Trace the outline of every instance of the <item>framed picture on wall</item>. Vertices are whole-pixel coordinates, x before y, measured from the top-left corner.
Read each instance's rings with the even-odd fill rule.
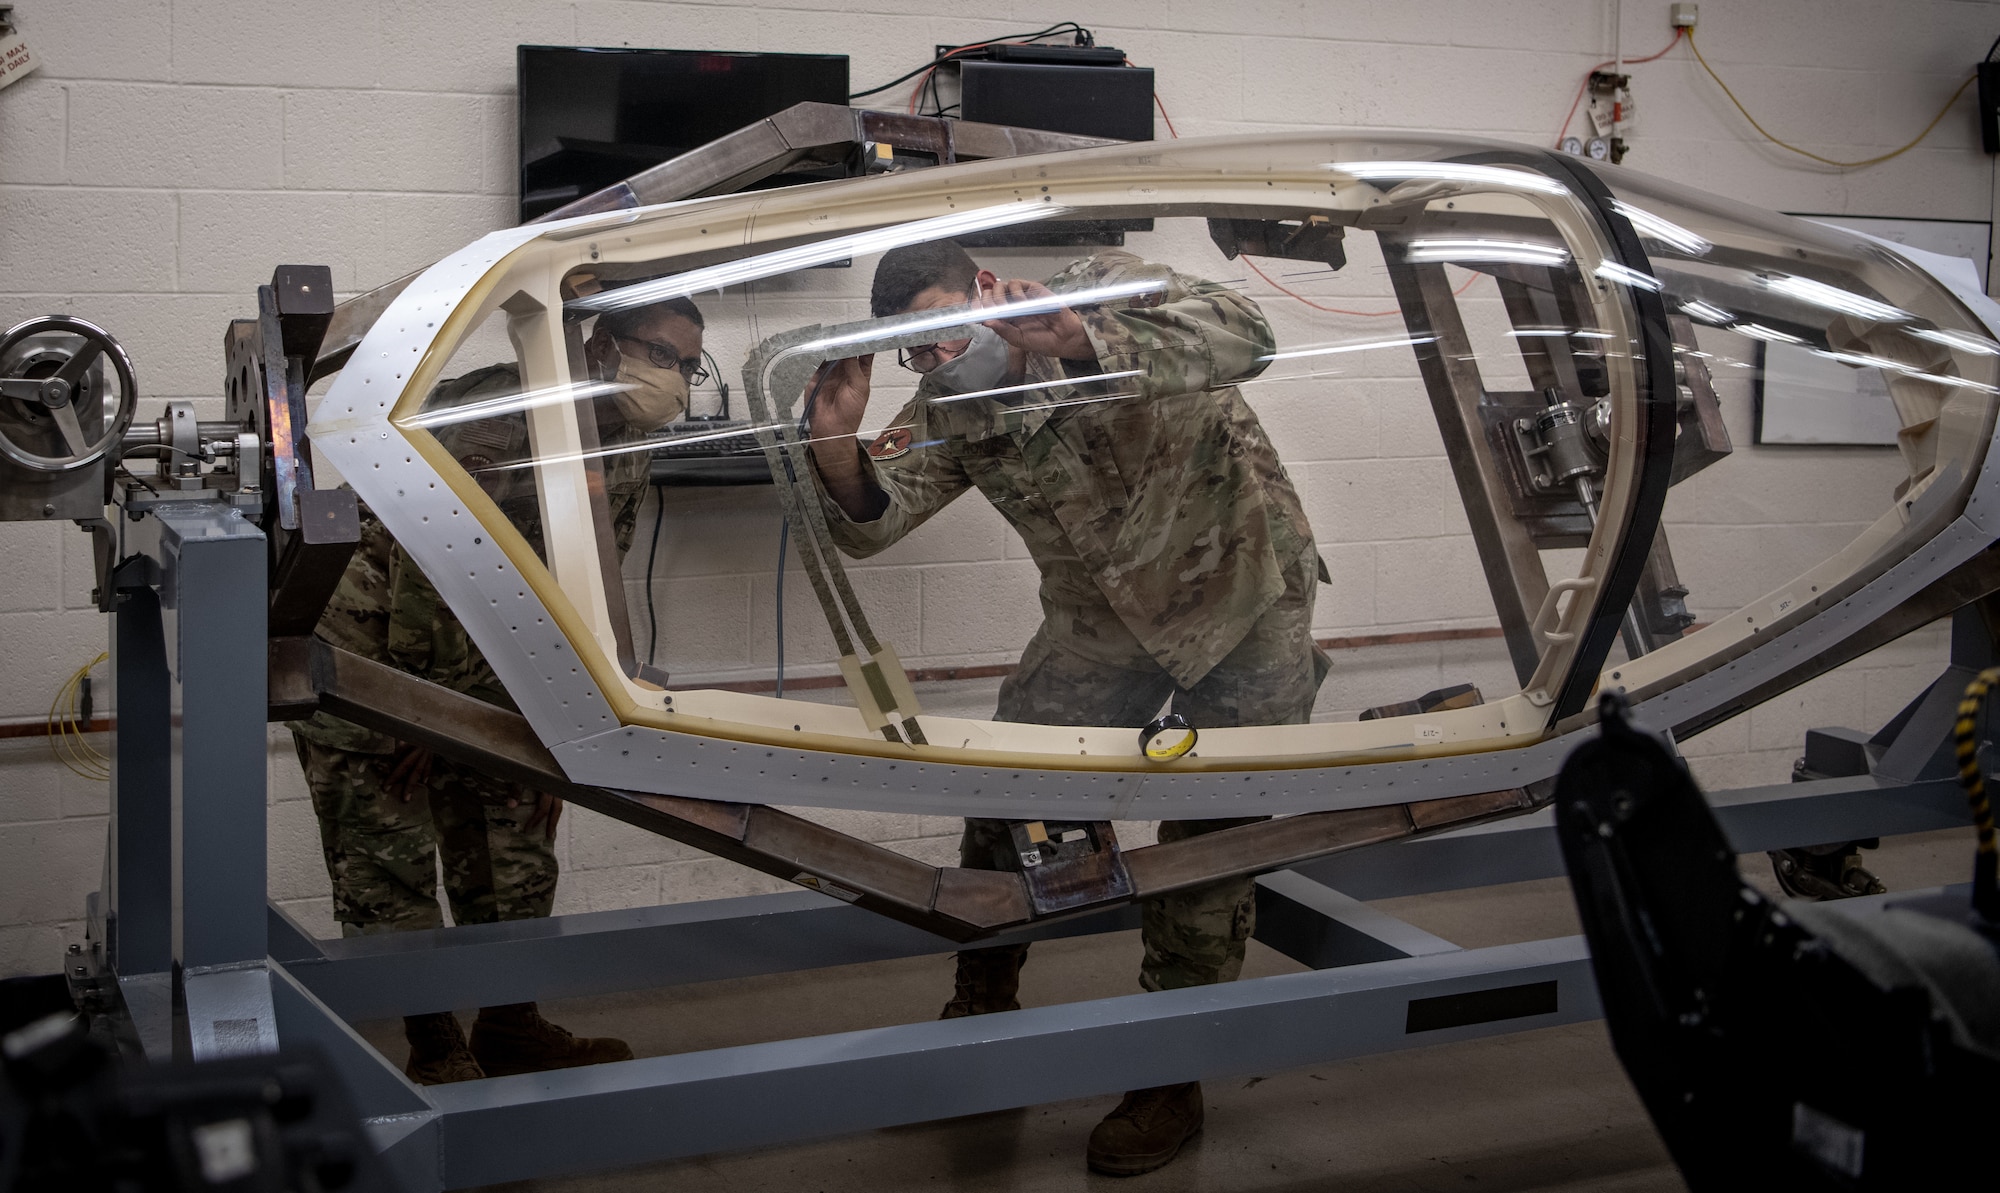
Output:
[[[1763,342],[1754,407],[1756,444],[1894,446],[1899,423],[1880,370],[1844,365],[1804,345]],[[1988,222],[1833,216],[1793,213],[1831,225],[1851,229],[1927,251],[1969,259],[1985,287],[1991,250],[1992,225]]]

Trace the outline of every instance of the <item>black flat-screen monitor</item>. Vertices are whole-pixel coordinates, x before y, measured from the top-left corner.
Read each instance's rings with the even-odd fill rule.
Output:
[[[850,63],[846,55],[758,53],[523,45],[517,54],[520,167],[520,217],[524,222],[802,101],[847,104]]]

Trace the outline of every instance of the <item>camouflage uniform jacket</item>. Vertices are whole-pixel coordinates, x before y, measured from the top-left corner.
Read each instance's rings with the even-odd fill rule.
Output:
[[[360,543],[316,629],[317,635],[327,642],[503,707],[515,707],[493,670],[411,556],[364,505]],[[517,413],[432,428],[437,440],[483,487],[540,557],[545,555],[540,509],[532,469],[481,471],[531,458],[526,417]],[[603,456],[606,499],[620,559],[629,547],[648,480],[650,452],[630,451]],[[503,363],[439,383],[425,407],[431,409],[514,394],[522,389],[517,365]],[[393,738],[321,712],[293,726],[300,735],[321,746],[363,753],[393,753],[400,744]],[[605,436],[605,447],[639,443],[644,437],[621,424]]]
[[[1047,283],[1056,293],[1139,279],[1158,278],[1164,293],[1141,298],[1156,305],[1076,307],[1098,359],[1091,362],[1028,357],[1027,379],[1047,386],[1002,398],[941,401],[928,381],[863,457],[888,504],[873,521],[853,521],[828,497],[823,502],[834,539],[849,553],[866,557],[900,539],[974,485],[1019,533],[1040,568],[1045,627],[1088,658],[1114,665],[1150,655],[1183,686],[1191,686],[1226,656],[1285,589],[1285,568],[1313,549],[1311,532],[1296,492],[1256,415],[1233,383],[1261,373],[1274,349],[1274,335],[1257,305],[1244,294],[1109,250],[1075,263]]]

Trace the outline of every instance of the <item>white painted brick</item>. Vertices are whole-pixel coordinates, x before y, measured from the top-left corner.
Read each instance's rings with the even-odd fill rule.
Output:
[[[255,293],[247,291],[240,295],[160,294],[70,294],[65,296],[0,294],[0,325],[44,314],[61,313],[82,316],[105,328],[125,347],[132,361],[141,397],[140,417],[157,417],[163,400],[174,397],[213,397],[213,409],[198,412],[198,418],[220,418],[223,367],[222,342],[229,320],[255,315]],[[0,242],[7,236],[5,221],[0,221]]]
[[[163,80],[172,78],[170,48],[172,0],[64,0],[60,3],[18,7],[14,18],[31,48],[44,65],[38,73],[64,78]]]
[[[64,818],[82,818],[103,817],[109,814],[109,781],[64,768],[57,776],[61,813]],[[95,750],[100,758],[108,756],[110,749],[109,733],[91,733],[84,736],[84,744]]]
[[[497,93],[513,91],[516,78],[516,45],[596,44],[577,41],[576,22],[570,5],[546,3],[542,0],[484,0],[473,20],[458,6],[442,4],[396,5],[392,19],[382,21],[373,81],[380,87],[405,90]]]
[[[959,859],[958,839],[955,835],[949,838],[936,836],[887,841],[882,842],[887,848],[931,866],[957,866]]]
[[[1427,392],[1417,380],[1399,382],[1375,382],[1368,387],[1377,408],[1379,452],[1383,457],[1443,457],[1444,444]]]
[[[1380,543],[1377,547],[1378,564],[1376,601],[1379,617],[1386,622],[1417,623],[1470,618],[1496,624],[1490,592],[1470,536]]]
[[[53,294],[167,290],[174,286],[176,200],[171,193],[9,187],[0,190],[0,274],[8,290]]]
[[[671,863],[661,868],[659,902],[671,903],[789,891],[799,889],[793,884],[718,858],[707,858],[694,861]]]
[[[1315,631],[1322,635],[1353,631],[1373,625],[1377,619],[1375,600],[1375,547],[1371,544],[1348,544],[1319,542],[1317,551],[1327,565],[1331,584],[1317,584],[1313,620]]]
[[[340,927],[334,919],[330,895],[322,897],[274,901],[303,928],[316,939],[338,939],[341,935]]]
[[[669,579],[658,586],[661,624],[658,663],[670,672],[740,666],[746,649],[749,596],[747,580],[738,576],[695,579]]]
[[[1788,782],[1794,761],[1802,754],[1803,740],[1797,748],[1736,754],[1689,758],[1689,769],[1700,787],[1707,792],[1723,791]]]
[[[266,751],[268,798],[269,804],[291,801],[305,801],[311,798],[298,758],[296,741],[287,725],[280,723],[267,726]]]
[[[1353,719],[1361,710],[1387,703],[1409,700],[1441,686],[1443,673],[1439,643],[1424,642],[1331,651],[1332,668],[1320,690],[1315,710],[1335,714],[1341,719]]]
[[[70,86],[68,180],[79,185],[127,187],[271,188],[284,183],[284,156],[281,95],[273,89],[77,83]]]
[[[370,87],[377,84],[382,52],[381,22],[349,6],[266,5],[232,0],[174,0],[171,45],[174,79],[189,83],[256,84],[314,88]],[[481,18],[477,9],[460,9],[461,20],[468,28]],[[386,23],[399,24],[408,18],[394,10],[386,15]],[[450,56],[450,46],[437,46],[439,57]]]
[[[850,572],[851,584],[878,639],[892,644],[906,660],[915,655],[922,637],[921,602],[921,573],[915,568],[898,569],[874,569]],[[794,565],[785,578],[785,618],[787,666],[831,661],[839,657],[824,612],[802,569]],[[762,669],[776,666],[775,592],[772,575],[765,574],[750,580],[749,654],[742,663]]]
[[[651,865],[635,865],[610,869],[576,872],[565,875],[558,889],[558,914],[611,910],[659,904],[663,867]]]
[[[483,190],[485,174],[481,150],[486,143],[481,100],[473,96],[381,92],[292,91],[284,97],[285,186],[312,189],[396,190],[467,193]]]
[[[1672,489],[1665,521],[1672,524],[1765,524],[1815,521],[1865,523],[1882,516],[1893,504],[1895,486],[1909,477],[1899,454],[1890,449],[1761,447],[1744,442],[1723,459]]]
[[[1377,430],[1380,404],[1373,392],[1355,392],[1356,387],[1332,380],[1287,381],[1250,386],[1245,392],[1281,458],[1289,467],[1309,461],[1367,459],[1378,454]]]
[[[353,196],[329,192],[305,193],[274,191],[191,192],[180,199],[179,280],[184,289],[251,296],[259,285],[268,284],[277,263],[303,263],[329,266],[336,291],[351,291],[379,280],[377,275],[362,275],[359,264],[379,257],[380,218],[368,219],[366,203],[358,203]]]
[[[939,659],[961,654],[1000,652],[1017,656],[1041,623],[1042,615],[1038,597],[1039,573],[1030,561],[940,566],[924,572],[922,589],[923,609],[922,653]]]
[[[1832,726],[1863,728],[1863,680],[1860,674],[1843,668],[1820,677],[1749,710],[1751,750],[1791,749],[1802,753],[1806,730],[1813,728]]]
[[[0,979],[61,973],[68,944],[83,937],[81,923],[0,924]]]
[[[585,809],[570,808],[562,821],[569,829],[570,871],[596,870],[687,859],[702,856],[700,852],[671,840]]]
[[[70,524],[71,533],[59,535],[62,571],[61,594],[64,609],[91,610],[95,608],[92,596],[96,583],[96,568],[92,536]]]
[[[0,613],[0,642],[36,643],[36,649],[15,654],[10,661],[6,688],[0,692],[0,720],[43,719],[59,687],[72,672],[106,648],[107,628],[101,614],[68,612],[29,612],[25,613]]]
[[[0,925],[56,921],[81,915],[86,895],[98,886],[105,844],[104,823],[92,818],[0,826]]]
[[[881,812],[796,807],[785,809],[793,814],[864,840],[879,842],[938,835],[925,833],[926,823],[940,818]]]
[[[62,533],[70,524],[30,523],[2,523],[0,527],[0,557],[8,560],[9,583],[0,586],[0,613],[17,613],[55,610],[62,605],[62,571],[59,565]]]
[[[507,93],[482,97],[480,104],[483,192],[504,197],[507,215],[500,227],[518,223],[519,165],[519,130],[516,98],[511,89]]]
[[[1800,525],[1745,527],[1713,526],[1679,528],[1671,540],[1679,576],[1689,590],[1688,604],[1704,619],[1733,612],[1833,555],[1860,531],[1859,525]]]
[[[1604,56],[1610,41],[1608,13],[1590,0],[1518,0],[1501,6],[1474,0],[1459,0],[1440,13],[1427,14],[1436,26],[1411,28],[1412,40],[1425,41],[1445,36],[1453,46],[1468,47],[1516,48],[1526,43],[1539,50],[1582,56],[1586,66]],[[1663,17],[1651,6],[1634,4],[1625,14],[1625,52],[1629,57],[1650,53],[1668,40]],[[1422,6],[1410,6],[1415,17]]]
[[[51,752],[46,738],[25,738],[0,739],[0,790],[6,793],[0,800],[0,823],[52,821],[62,818],[60,775],[62,771]]]
[[[515,224],[516,210],[510,181],[507,195],[391,194],[360,200],[361,212],[349,217],[370,226],[371,235],[359,242],[365,247],[357,260],[360,286],[376,286],[424,268],[495,229]]]
[[[1438,486],[1451,484],[1442,460],[1369,460],[1305,465],[1289,468],[1316,539],[1325,544],[1433,537],[1444,532],[1441,498],[1456,495]]]
[[[627,46],[645,48],[752,50],[766,48],[810,52],[814,49],[788,37],[785,46],[763,47],[757,10],[751,5],[689,5],[656,3],[649,0],[582,0],[574,6],[575,44],[598,46]],[[858,73],[851,82],[862,86]],[[918,50],[919,58],[929,50]]]
[[[1678,740],[1677,745],[1685,758],[1706,758],[1746,753],[1750,747],[1750,720],[1748,716],[1739,715],[1710,728],[1695,736]]]
[[[645,574],[659,499],[665,503],[653,571],[661,579],[761,571],[767,573],[775,566],[782,518],[773,489],[767,486],[734,486],[719,488],[692,487],[662,489],[642,507],[633,546],[625,559],[625,575],[633,580]],[[788,566],[796,566],[796,556],[788,550]]]
[[[267,814],[268,889],[273,899],[299,899],[323,896],[330,898],[330,882],[319,834],[318,821],[310,801],[293,800],[273,805]]]
[[[774,51],[847,53],[850,57],[850,86],[857,90],[899,75],[928,59],[935,36],[931,18],[861,11],[803,11],[767,6],[757,10],[759,49]]]
[[[0,104],[0,144],[7,148],[0,156],[0,183],[59,184],[65,181],[68,86],[40,71],[8,87],[6,101]],[[39,47],[32,42],[29,47],[39,53]]]

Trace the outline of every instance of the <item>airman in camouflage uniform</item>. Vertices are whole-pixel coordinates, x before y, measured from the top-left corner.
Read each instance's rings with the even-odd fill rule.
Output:
[[[1112,250],[1076,262],[1043,285],[980,272],[957,246],[942,242],[893,249],[878,266],[872,303],[877,317],[966,303],[981,307],[1074,293],[1073,307],[989,323],[1011,353],[1002,382],[965,394],[938,379],[977,339],[905,351],[905,363],[926,376],[888,431],[860,452],[840,446],[858,423],[872,361],[832,362],[821,371],[813,435],[826,515],[835,541],[857,557],[883,550],[975,486],[1018,532],[1040,569],[1043,622],[999,692],[998,720],[1050,724],[1145,726],[1169,703],[1195,727],[1306,722],[1326,666],[1309,633],[1316,580],[1327,580],[1299,499],[1259,421],[1234,384],[1262,372],[1276,346],[1267,320],[1248,296]],[[1147,902],[1141,987],[1159,991],[1235,979],[1254,925],[1254,882],[1241,878]],[[1140,1172],[1165,1164],[1201,1123],[1199,1086],[1136,1091],[1092,1134],[1091,1166],[1110,1172]],[[945,1016],[1012,1009],[1025,946],[960,953],[957,991]],[[969,868],[1018,868],[1007,821],[968,819],[960,857]],[[1159,839],[1171,842],[1248,820],[1166,821]],[[1090,291],[1155,282],[1130,304],[1090,301]]]
[[[320,711],[291,727],[318,818],[338,922],[347,936],[442,927],[436,888],[439,859],[455,922],[462,925],[549,916],[559,873],[552,845],[560,802]],[[364,507],[361,541],[316,630],[329,643],[505,708],[517,707],[465,630],[411,556]],[[599,377],[624,381],[633,389],[591,403],[606,453],[598,459],[608,515],[620,558],[630,546],[649,476],[644,432],[686,409],[686,361],[700,362],[700,313],[683,304],[644,308],[615,322],[603,316],[585,351]],[[631,1057],[620,1040],[578,1040],[540,1017],[531,1003],[483,1009],[468,1046],[450,1013],[408,1017],[412,1078],[430,1083]],[[534,469],[513,467],[534,458],[525,414],[514,412],[435,424],[428,429],[497,504],[539,557],[546,557]],[[501,363],[438,384],[423,408],[430,414],[521,393],[519,367]],[[657,394],[632,378],[655,382],[663,372],[672,375]]]

